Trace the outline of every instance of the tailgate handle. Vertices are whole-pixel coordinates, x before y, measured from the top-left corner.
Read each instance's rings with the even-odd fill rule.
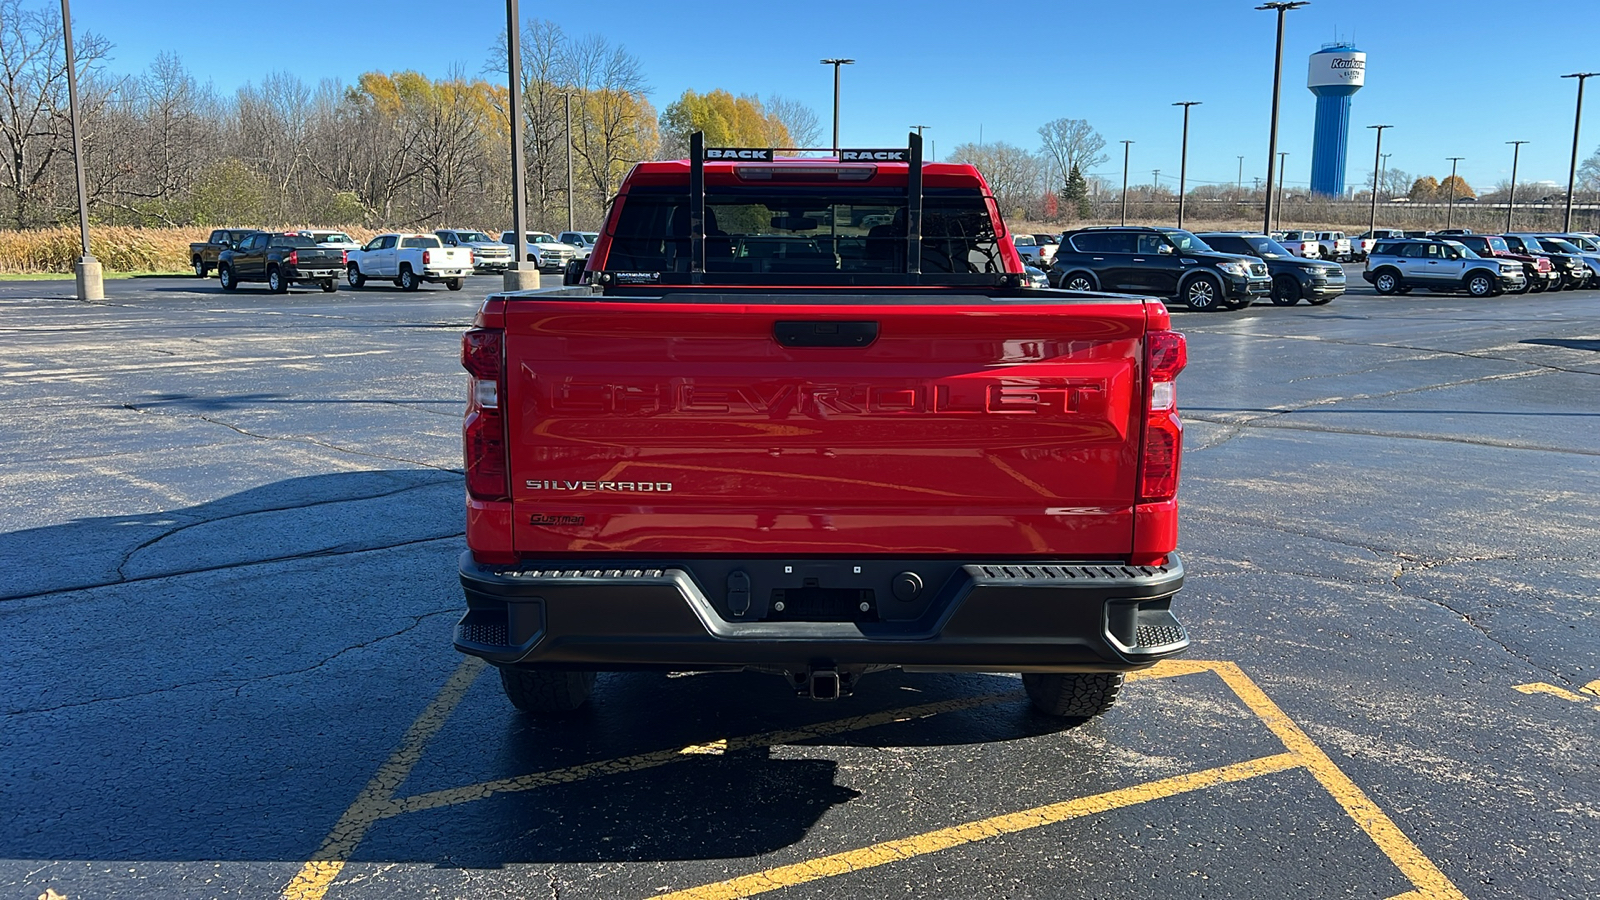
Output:
[[[875,321],[777,321],[773,328],[774,339],[782,345],[789,347],[864,347],[873,343],[878,335],[879,323]]]

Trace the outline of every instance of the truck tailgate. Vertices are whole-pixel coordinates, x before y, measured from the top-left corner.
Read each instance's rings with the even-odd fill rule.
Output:
[[[1131,552],[1142,402],[1141,350],[1147,315],[1141,302],[1117,300],[1002,305],[981,299],[937,305],[786,303],[781,295],[768,304],[516,299],[506,304],[506,385],[515,549],[519,554],[612,553],[636,555],[714,554],[939,554],[1112,558]]]

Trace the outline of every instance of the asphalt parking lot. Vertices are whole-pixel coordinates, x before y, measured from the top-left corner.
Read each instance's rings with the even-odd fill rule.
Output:
[[[472,278],[464,291],[221,292],[213,278],[110,281],[104,305],[72,301],[70,282],[0,283],[0,705],[0,897],[129,897],[625,897],[1400,898],[1582,899],[1600,895],[1600,427],[1600,290],[1474,300],[1449,294],[1378,298],[1350,266],[1352,292],[1328,305],[1173,316],[1192,344],[1179,391],[1187,425],[1182,546],[1190,580],[1175,606],[1196,640],[1188,656],[1135,677],[1111,714],[1075,730],[1031,714],[1015,676],[878,674],[837,703],[797,702],[778,678],[753,674],[603,675],[589,711],[568,721],[533,720],[511,709],[493,676],[449,647],[461,602],[454,561],[462,546],[459,333],[499,278]]]

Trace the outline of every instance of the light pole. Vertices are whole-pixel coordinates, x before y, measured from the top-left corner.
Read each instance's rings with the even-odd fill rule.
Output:
[[[1449,157],[1448,160],[1452,162],[1452,170],[1450,178],[1450,188],[1448,196],[1447,213],[1447,228],[1451,227],[1453,223],[1453,206],[1457,187],[1456,176],[1458,162],[1465,157]]]
[[[1371,208],[1369,224],[1369,236],[1375,229],[1377,202],[1380,174],[1380,167],[1382,158],[1381,147],[1383,129],[1394,127],[1390,125],[1368,125],[1368,129],[1376,129],[1377,133],[1374,166],[1373,189],[1371,199]]]
[[[1283,176],[1288,175],[1288,165],[1282,162],[1290,157],[1290,151],[1278,151],[1278,227],[1283,227]],[[1272,192],[1272,186],[1267,183],[1267,192]]]
[[[1184,114],[1180,164],[1180,178],[1177,220],[1177,227],[1181,229],[1183,225],[1185,206],[1187,138],[1190,108],[1194,105],[1200,105],[1202,101],[1180,101],[1171,105],[1183,107]]]
[[[1127,210],[1127,196],[1130,148],[1134,141],[1130,140],[1123,140],[1124,148],[1125,152],[1124,157],[1124,166],[1122,187],[1121,208],[1121,224],[1126,226]]]
[[[1520,146],[1531,141],[1521,140],[1505,142],[1514,146],[1513,166],[1508,203],[1506,226],[1506,231],[1510,232],[1512,228],[1512,218],[1514,210],[1517,172],[1520,150]]]
[[[573,164],[572,156],[573,148],[571,129],[571,106],[572,92],[565,92],[563,96],[565,101],[566,163],[567,187],[567,231],[574,231]]]
[[[840,147],[839,132],[840,82],[840,69],[842,65],[854,64],[855,60],[844,58],[830,58],[821,60],[822,64],[834,66],[833,138],[833,150],[836,158],[839,154]]]
[[[1238,177],[1236,184],[1236,196],[1242,195],[1242,172],[1244,155],[1239,155],[1237,158],[1239,162]]]
[[[1569,173],[1569,186],[1566,198],[1563,227],[1563,232],[1570,232],[1572,228],[1572,213],[1574,198],[1576,172],[1578,163],[1580,130],[1583,99],[1583,90],[1586,79],[1600,74],[1600,72],[1572,73],[1560,77],[1577,79],[1578,87],[1574,127],[1573,148]]]
[[[518,0],[507,0],[507,40],[509,83],[509,110],[512,188],[513,261],[503,276],[504,289],[511,291],[538,288],[538,269],[528,269],[526,257],[526,203],[524,161],[524,113],[521,81],[520,20]]]
[[[1308,5],[1308,0],[1292,0],[1292,2],[1268,2],[1255,8],[1259,10],[1274,10],[1277,14],[1277,38],[1275,54],[1273,88],[1271,110],[1267,180],[1267,195],[1265,199],[1263,231],[1270,232],[1273,220],[1272,186],[1274,173],[1273,169],[1274,161],[1277,157],[1276,144],[1277,144],[1285,15],[1288,11]]]
[[[61,0],[62,20],[64,35],[65,63],[69,92],[69,115],[71,123],[82,254],[75,264],[75,277],[78,300],[86,301],[104,300],[103,270],[101,265],[91,253],[87,201],[86,181],[78,106],[74,47],[72,40],[69,0]]]

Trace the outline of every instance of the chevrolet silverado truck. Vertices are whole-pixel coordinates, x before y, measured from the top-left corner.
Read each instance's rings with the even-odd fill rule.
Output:
[[[1176,551],[1182,427],[1174,388],[1188,351],[1158,298],[1030,287],[986,181],[971,164],[923,163],[918,136],[904,148],[782,160],[764,148],[707,149],[695,133],[687,160],[639,163],[625,178],[578,286],[489,296],[461,344],[469,398],[463,424],[467,549],[458,562],[467,607],[454,632],[454,647],[496,665],[509,702],[526,712],[566,712],[584,704],[601,670],[753,670],[783,676],[799,696],[826,700],[848,695],[862,676],[885,669],[1017,672],[1035,708],[1077,722],[1110,709],[1127,674],[1187,649],[1190,638],[1170,608],[1185,574]]]
[[[325,292],[336,291],[338,277],[344,263],[344,251],[320,247],[314,240],[296,232],[282,233],[254,232],[241,239],[234,248],[222,251],[218,259],[218,274],[221,287],[226,291],[233,291],[243,282],[265,282],[273,293],[285,293],[293,284],[315,284]]]
[[[217,229],[212,231],[207,241],[189,244],[192,267],[196,277],[205,278],[217,265],[220,254],[224,251],[232,249],[248,235],[255,233],[258,229]]]
[[[440,238],[432,234],[387,233],[376,236],[359,250],[348,252],[345,269],[347,283],[353,288],[362,288],[368,279],[376,278],[390,280],[404,291],[415,291],[425,282],[444,283],[450,291],[462,289],[464,278],[474,272],[474,253],[469,247],[445,247]]]

